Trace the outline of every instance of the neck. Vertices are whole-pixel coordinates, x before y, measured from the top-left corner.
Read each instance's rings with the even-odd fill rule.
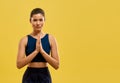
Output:
[[[32,35],[36,36],[37,35],[42,35],[44,33],[41,31],[34,31],[33,30]]]

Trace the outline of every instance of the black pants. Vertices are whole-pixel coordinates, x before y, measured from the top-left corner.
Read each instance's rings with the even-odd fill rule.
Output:
[[[32,68],[28,67],[25,72],[23,76],[22,83],[52,83],[50,73],[48,69],[48,67],[42,68]]]

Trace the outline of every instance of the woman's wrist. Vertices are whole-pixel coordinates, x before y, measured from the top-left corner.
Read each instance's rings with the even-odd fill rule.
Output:
[[[43,49],[39,52],[42,54],[44,54],[45,51]]]
[[[37,50],[34,51],[36,54],[40,52]]]

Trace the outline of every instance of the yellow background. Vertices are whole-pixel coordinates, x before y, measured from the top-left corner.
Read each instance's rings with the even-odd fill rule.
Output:
[[[60,60],[61,64],[60,65],[60,69],[56,71],[51,66],[50,69],[53,81],[53,83],[120,83],[120,1],[118,0],[0,0],[0,83],[21,83],[22,76],[26,67],[25,67],[21,69],[20,70],[16,68],[16,58],[18,47],[19,39],[28,34],[32,31],[32,28],[29,22],[29,15],[32,9],[36,7],[40,7],[44,9],[46,13],[46,22],[44,27],[44,31],[51,34],[55,36],[57,40],[59,48]]]

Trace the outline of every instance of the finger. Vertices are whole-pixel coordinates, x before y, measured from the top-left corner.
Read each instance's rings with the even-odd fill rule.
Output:
[[[38,34],[37,37],[38,38],[40,39],[40,34]]]
[[[40,38],[39,40],[38,38],[36,43],[39,45],[40,43]]]
[[[40,34],[38,34],[37,37],[37,42],[39,43],[40,38]]]

